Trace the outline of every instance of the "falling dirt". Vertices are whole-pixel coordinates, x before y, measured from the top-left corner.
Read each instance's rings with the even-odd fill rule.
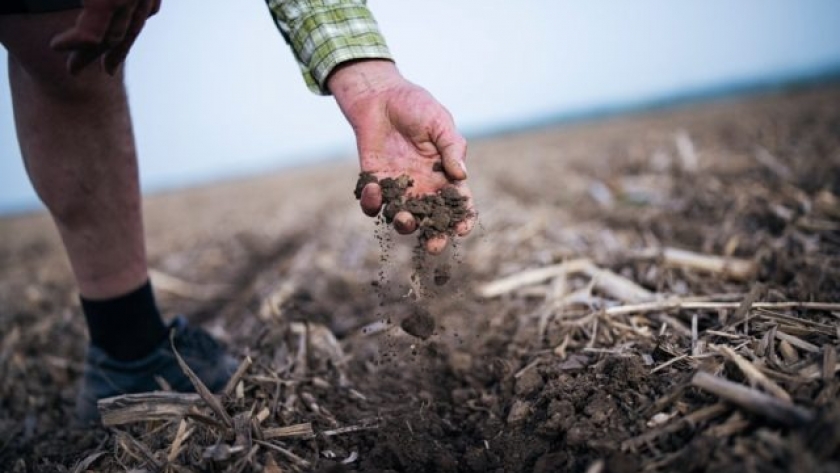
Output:
[[[435,327],[435,321],[431,314],[425,309],[421,307],[415,307],[413,313],[402,321],[400,325],[403,330],[412,335],[423,340],[427,339],[433,334]]]
[[[436,286],[444,286],[451,278],[452,267],[446,262],[438,264],[429,275],[429,257],[424,248],[424,243],[432,238],[444,235],[453,239],[458,224],[466,220],[471,215],[466,200],[455,187],[447,186],[434,195],[413,196],[409,193],[414,181],[407,175],[379,180],[371,173],[361,172],[354,190],[355,197],[360,200],[364,187],[374,182],[380,186],[382,197],[381,221],[375,235],[380,244],[381,260],[385,265],[389,261],[392,242],[388,228],[399,211],[409,211],[417,223],[417,245],[414,250],[412,259],[413,271],[410,276],[413,296],[407,303],[411,308],[411,314],[402,320],[400,326],[405,332],[425,341],[434,333],[435,319],[424,306],[424,298],[431,295],[429,280]],[[381,299],[388,285],[393,285],[394,281],[388,281],[380,269],[380,279],[375,287]],[[442,167],[437,163],[436,171],[442,172]]]
[[[417,223],[417,230],[418,240],[422,243],[437,236],[445,235],[452,236],[458,224],[466,220],[470,215],[470,211],[467,205],[467,198],[461,195],[455,187],[449,186],[442,188],[437,194],[418,196],[410,195],[409,190],[413,185],[412,179],[408,175],[403,175],[397,178],[386,178],[379,180],[370,173],[363,172],[359,176],[354,193],[359,200],[365,186],[371,183],[377,183],[381,186],[382,200],[382,213],[387,223],[391,224],[397,213],[404,210],[410,212]]]
[[[443,263],[435,268],[433,278],[434,283],[438,286],[442,286],[446,284],[451,278],[451,267],[448,263]]]

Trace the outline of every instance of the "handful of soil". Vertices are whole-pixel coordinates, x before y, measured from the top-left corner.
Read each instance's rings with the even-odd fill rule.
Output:
[[[467,205],[467,198],[461,195],[454,186],[448,186],[433,194],[418,196],[410,195],[408,191],[414,184],[409,175],[402,175],[396,178],[385,178],[380,180],[371,173],[364,172],[359,175],[354,192],[356,199],[361,199],[364,187],[371,183],[376,183],[381,187],[382,201],[382,217],[387,224],[391,224],[399,212],[406,211],[412,215],[417,224],[418,245],[414,253],[414,273],[411,279],[420,286],[415,288],[419,296],[425,294],[426,288],[419,275],[424,270],[426,254],[423,246],[428,240],[443,235],[454,236],[457,225],[471,216],[471,212]],[[428,310],[414,302],[415,306],[409,316],[402,320],[400,326],[407,333],[425,341],[435,333],[435,320]],[[449,264],[443,263],[435,269],[432,279],[437,286],[445,285],[451,279],[451,270]],[[435,171],[442,172],[442,168]]]
[[[461,195],[455,187],[445,187],[436,194],[417,197],[407,195],[408,190],[414,183],[408,175],[402,175],[397,178],[385,178],[380,181],[371,173],[364,172],[359,175],[354,194],[360,200],[363,188],[370,183],[378,183],[382,191],[383,207],[382,214],[386,222],[390,224],[398,212],[405,210],[411,213],[417,223],[418,238],[421,243],[440,235],[453,235],[456,226],[470,216],[470,211],[467,206],[467,198]]]

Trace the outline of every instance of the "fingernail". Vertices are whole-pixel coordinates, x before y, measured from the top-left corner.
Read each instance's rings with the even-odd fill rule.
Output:
[[[464,161],[458,161],[459,165],[461,168],[466,178],[467,175],[467,171],[466,166]]]

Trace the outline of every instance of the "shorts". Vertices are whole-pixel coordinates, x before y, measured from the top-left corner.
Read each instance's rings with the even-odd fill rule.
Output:
[[[43,13],[48,12],[77,9],[81,7],[81,0],[0,0],[0,15],[11,14]]]

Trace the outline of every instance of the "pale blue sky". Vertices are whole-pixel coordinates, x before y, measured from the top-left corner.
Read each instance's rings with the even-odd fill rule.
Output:
[[[697,0],[575,1],[425,0],[421,2],[369,0],[404,75],[431,90],[453,113],[460,127],[468,133],[498,129],[603,107],[618,107],[731,84],[793,77],[840,65],[840,1],[830,0]],[[352,134],[331,99],[310,94],[303,84],[292,57],[273,24],[262,0],[164,0],[162,12],[150,21],[129,59],[128,86],[138,140],[144,189],[156,189],[260,172],[282,166],[332,157],[355,155]],[[38,206],[25,176],[15,138],[5,69],[5,52],[0,57],[0,211]]]

